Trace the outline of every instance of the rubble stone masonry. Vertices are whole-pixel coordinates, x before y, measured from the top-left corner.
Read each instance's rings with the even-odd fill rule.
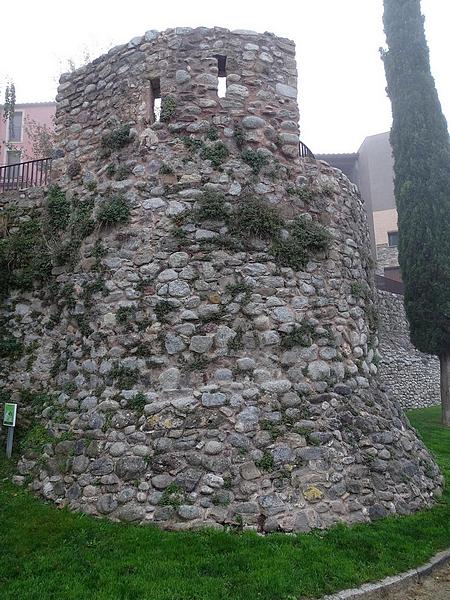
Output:
[[[60,80],[56,121],[63,157],[54,164],[55,191],[5,196],[3,203],[16,206],[15,223],[28,220],[32,204],[44,224],[45,244],[54,255],[50,280],[28,292],[11,290],[2,307],[5,326],[24,351],[5,358],[0,383],[20,405],[21,422],[30,422],[16,480],[60,505],[88,513],[176,529],[204,526],[253,528],[262,531],[306,531],[340,522],[368,521],[390,514],[406,514],[432,504],[443,483],[438,468],[397,405],[378,388],[376,312],[366,215],[356,188],[339,170],[298,156],[297,82],[294,43],[267,33],[185,28],[147,33]],[[218,97],[218,75],[226,77],[226,96]]]

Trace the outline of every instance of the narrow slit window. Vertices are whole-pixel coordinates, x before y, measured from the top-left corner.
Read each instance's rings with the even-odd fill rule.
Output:
[[[227,83],[227,79],[226,64],[227,57],[222,55],[218,55],[216,56],[218,63],[218,95],[220,99],[226,96]]]
[[[161,97],[160,78],[155,78],[150,80],[150,119],[152,123],[159,122],[161,113]]]

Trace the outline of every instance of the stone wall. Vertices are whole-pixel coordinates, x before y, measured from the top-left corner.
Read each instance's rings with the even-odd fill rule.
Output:
[[[43,250],[52,262],[51,277],[32,291],[11,291],[3,306],[3,318],[23,349],[20,356],[5,356],[0,383],[20,404],[20,411],[35,413],[36,426],[25,436],[17,480],[55,502],[87,513],[181,529],[203,525],[248,527],[262,531],[297,531],[406,513],[431,505],[443,484],[438,468],[396,404],[379,390],[377,374],[378,344],[366,213],[355,188],[341,172],[326,165],[298,158],[295,57],[293,43],[272,35],[202,29],[148,33],[61,80],[57,120],[64,156],[55,166],[59,188],[51,190],[41,214]],[[153,123],[145,97],[157,76],[163,97],[171,97],[162,120]],[[227,57],[227,97],[217,98],[217,54]]]
[[[401,405],[405,409],[422,408],[440,403],[440,385],[439,362],[437,357],[424,354],[415,349],[409,338],[409,328],[404,309],[403,296],[384,291],[378,291],[380,324],[379,328],[380,350],[381,358],[379,366],[380,379],[392,395]]]
[[[385,268],[396,267],[398,268],[399,264],[398,259],[398,247],[392,247],[387,244],[380,244],[376,246],[377,262],[377,266],[376,270],[379,275],[384,275]]]
[[[269,33],[261,35],[245,31],[231,32],[225,29],[177,28],[160,33],[151,31],[125,45],[117,47],[75,72],[62,76],[57,97],[56,131],[59,135],[61,148],[65,151],[67,166],[72,161],[80,161],[86,168],[95,167],[102,136],[111,128],[130,121],[140,134],[142,145],[165,142],[169,157],[175,137],[184,134],[206,134],[213,123],[218,127],[220,139],[232,139],[235,121],[246,130],[246,140],[281,156],[288,157],[292,163],[298,162],[298,128],[297,79],[294,43]],[[157,87],[160,91],[163,111],[170,112],[171,123],[166,128],[154,123],[153,102]],[[224,59],[227,88],[225,98],[218,98],[219,66]]]

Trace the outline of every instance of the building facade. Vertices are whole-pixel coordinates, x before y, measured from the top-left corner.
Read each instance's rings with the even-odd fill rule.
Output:
[[[45,153],[47,143],[42,143],[54,133],[54,118],[56,107],[56,102],[44,102],[41,103],[16,104],[13,119],[0,119],[0,165],[9,165],[40,158],[46,158],[41,154]],[[0,110],[3,114],[3,109],[1,105]]]
[[[389,131],[365,138],[357,153],[343,154],[321,154],[316,157],[324,160],[343,171],[351,181],[358,185],[367,210],[373,251],[376,261],[378,274],[397,281],[402,281],[398,263],[398,236],[397,213],[394,192],[394,165],[391,146],[389,140]]]

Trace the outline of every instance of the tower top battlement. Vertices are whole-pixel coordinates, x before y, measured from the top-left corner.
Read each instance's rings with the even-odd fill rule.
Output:
[[[297,76],[294,42],[270,33],[259,34],[249,31],[199,27],[195,29],[185,28],[170,29],[163,32],[150,31],[124,45],[116,47],[75,72],[62,75],[57,97],[58,104],[56,122],[61,147],[69,161],[89,162],[94,156],[97,144],[106,130],[126,122],[141,132],[147,128],[166,129],[164,135],[168,142],[175,136],[205,133],[213,121],[221,138],[232,137],[236,127],[244,129],[247,142],[290,162],[298,159],[298,133]]]

